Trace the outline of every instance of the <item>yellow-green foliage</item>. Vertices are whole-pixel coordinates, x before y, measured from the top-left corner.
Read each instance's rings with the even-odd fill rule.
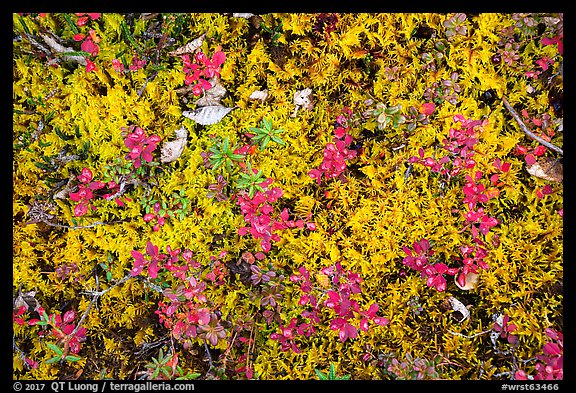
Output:
[[[543,330],[550,327],[562,332],[563,222],[557,211],[563,207],[563,186],[529,175],[523,157],[512,154],[516,145],[537,146],[522,131],[499,100],[488,106],[478,99],[489,88],[532,116],[546,114],[557,120],[549,104],[546,81],[525,78],[523,68],[492,62],[502,30],[517,23],[510,14],[481,14],[467,17],[467,36],[456,35],[448,44],[449,52],[433,71],[423,71],[421,53],[432,50],[434,40],[446,37],[443,22],[451,16],[442,14],[340,14],[333,33],[314,32],[316,14],[261,14],[261,23],[272,29],[282,24],[275,41],[261,28],[256,37],[250,20],[223,14],[163,14],[151,21],[136,15],[127,25],[142,49],[154,54],[155,47],[142,36],[154,20],[165,23],[162,32],[176,41],[160,51],[158,64],[125,74],[115,72],[110,61],[123,56],[129,64],[136,50],[121,29],[127,15],[105,14],[88,25],[101,39],[93,73],[74,63],[51,67],[25,36],[22,22],[33,36],[46,27],[79,51],[72,29],[61,13],[43,16],[13,14],[14,34],[23,38],[14,42],[13,73],[13,187],[13,291],[36,291],[35,297],[49,314],[74,309],[79,317],[90,304],[89,290],[102,290],[126,276],[132,267],[131,250],[144,251],[149,240],[163,250],[167,247],[189,249],[202,265],[226,249],[225,261],[236,260],[244,251],[260,252],[258,241],[236,233],[245,223],[234,201],[219,202],[206,197],[207,185],[215,182],[216,174],[205,168],[200,154],[214,144],[211,134],[239,144],[248,127],[256,127],[264,117],[272,120],[274,127],[283,129],[284,146],[274,143],[253,155],[253,164],[285,192],[277,204],[304,218],[310,213],[317,230],[285,229],[265,260],[285,275],[281,317],[284,324],[301,313],[299,287],[287,279],[303,265],[314,275],[335,262],[363,277],[362,293],[354,296],[363,308],[377,301],[380,314],[391,321],[387,326],[372,325],[356,339],[342,343],[329,325],[335,314],[328,310],[315,336],[295,338],[302,353],[284,352],[270,336],[279,326],[256,317],[251,362],[256,377],[263,379],[311,379],[334,363],[340,375],[351,374],[352,379],[376,379],[384,377],[378,367],[361,359],[366,352],[431,359],[442,355],[441,379],[478,379],[514,369],[509,358],[495,355],[487,334],[469,337],[493,327],[492,314],[508,314],[519,338],[516,357],[525,360],[537,356],[548,339]],[[462,292],[451,280],[445,293],[426,286],[419,274],[403,265],[403,248],[424,237],[434,242],[434,252],[446,261],[459,254],[459,246],[470,242],[470,231],[463,231],[462,180],[443,188],[427,167],[415,164],[406,178],[407,160],[423,148],[429,157],[447,136],[455,114],[488,121],[475,145],[477,169],[492,175],[495,158],[512,163],[510,172],[501,175],[501,194],[486,204],[487,212],[501,221],[487,236],[489,269],[481,271],[477,288]],[[100,297],[83,322],[88,334],[77,362],[45,364],[52,355],[36,335],[40,327],[14,325],[18,347],[41,365],[29,371],[18,352],[14,351],[14,376],[21,379],[134,378],[157,352],[139,350],[169,334],[154,315],[160,296],[141,281],[130,279]],[[178,161],[162,165],[163,173],[155,179],[151,193],[157,199],[165,199],[182,188],[194,207],[183,220],[172,219],[156,233],[142,220],[144,187],[136,187],[125,195],[131,199],[124,208],[102,198],[95,200],[96,211],[74,219],[74,203],[67,197],[52,202],[51,222],[70,227],[114,220],[120,222],[75,229],[30,222],[29,209],[35,201],[43,201],[54,194],[46,178],[66,179],[88,166],[100,181],[109,165],[127,153],[120,130],[133,124],[167,141],[182,124],[189,132],[187,146]],[[379,137],[365,140],[363,154],[347,163],[361,168],[346,173],[346,183],[335,179],[318,185],[307,173],[321,164],[324,147],[333,140],[334,121],[343,109],[369,99],[391,105],[422,107],[425,88],[449,78],[453,71],[459,72],[459,105],[439,104],[429,123],[407,134],[405,126],[378,131],[373,120],[349,130],[358,139],[365,128]],[[181,115],[195,104],[182,101],[176,90],[184,86],[181,58],[167,53],[205,33],[202,49],[210,57],[220,45],[226,56],[220,80],[227,92],[221,104],[237,108],[215,125],[202,126]],[[231,274],[222,286],[207,285],[208,300],[232,325],[255,318],[260,308],[249,288]],[[207,372],[201,341],[191,349],[179,348],[180,365],[189,372]],[[523,46],[518,62],[533,67],[538,58],[557,55],[556,45],[542,46],[536,41]],[[37,165],[69,145],[68,154],[80,154],[89,141],[85,156],[48,173]],[[293,93],[308,87],[314,94],[314,109],[294,112]],[[460,315],[444,305],[450,295],[469,305],[470,318],[460,323]],[[232,361],[247,352],[221,342],[212,351],[214,361],[223,353]],[[437,37],[427,40],[412,37],[413,31],[424,24],[434,30]],[[55,269],[74,262],[79,268],[62,280]],[[268,89],[270,97],[264,102],[248,99],[252,91]],[[550,183],[554,192],[539,199],[535,191]],[[423,311],[415,313],[408,302],[418,296]],[[396,80],[388,80],[384,68],[398,67]],[[100,263],[109,264],[112,281],[107,280]],[[556,56],[551,75],[559,71],[561,58]],[[561,147],[562,135],[558,132],[552,142]],[[234,338],[234,327],[228,327],[228,343]],[[66,141],[57,135],[56,128],[71,139]],[[32,139],[41,121],[45,128]],[[533,361],[525,369],[534,374]],[[88,27],[77,27],[87,35]],[[529,84],[536,92],[527,94]]]

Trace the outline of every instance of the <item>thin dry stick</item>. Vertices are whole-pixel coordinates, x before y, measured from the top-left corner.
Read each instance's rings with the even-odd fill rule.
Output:
[[[490,329],[485,331],[477,333],[473,335],[469,336],[456,332],[455,332],[448,330],[448,332],[454,335],[455,335],[469,339],[488,333],[492,331],[492,329]]]
[[[111,290],[115,287],[122,284],[132,277],[130,274],[128,274],[120,280],[106,289],[99,292],[100,283],[99,285],[99,280],[97,276],[95,276],[96,284],[96,290],[92,291],[84,291],[83,293],[93,297],[92,298],[87,308],[81,317],[72,333],[69,334],[70,338],[74,336],[80,328],[83,322],[87,316],[91,308],[96,301],[103,295]]]
[[[503,103],[519,125],[522,130],[526,135],[542,144],[543,145],[557,152],[563,156],[563,150],[560,148],[546,141],[540,137],[531,132],[523,122],[517,112],[514,110],[505,97],[502,98]]]
[[[125,220],[117,220],[113,221],[101,222],[98,221],[88,225],[82,226],[71,226],[54,223],[47,221],[43,220],[42,222],[50,226],[62,228],[73,229],[73,230],[90,228],[94,227],[98,225],[106,225],[116,223],[125,222]]]

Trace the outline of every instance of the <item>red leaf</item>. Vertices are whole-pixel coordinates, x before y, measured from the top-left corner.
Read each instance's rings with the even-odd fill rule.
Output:
[[[530,154],[526,154],[525,159],[525,160],[528,165],[532,165],[536,163],[536,159],[535,159],[534,155]]]
[[[386,326],[389,322],[389,321],[387,318],[383,317],[375,317],[372,321],[378,325],[382,326]]]
[[[558,356],[562,354],[562,351],[561,351],[559,346],[555,343],[548,343],[544,345],[543,350],[544,353],[549,356]]]
[[[458,277],[457,279],[458,283],[461,287],[464,287],[466,283],[465,274],[463,273],[461,273]]]
[[[536,156],[540,156],[544,155],[546,151],[546,147],[542,145],[540,145],[533,150],[533,154]]]
[[[422,113],[426,115],[427,116],[429,116],[434,112],[435,108],[436,108],[434,103],[424,103],[420,109],[420,113]]]
[[[88,209],[88,207],[86,204],[82,203],[81,203],[75,206],[74,213],[76,217],[82,216],[87,213]]]
[[[353,339],[357,337],[357,329],[352,325],[348,323],[345,323],[341,328],[339,332],[339,336],[341,341],[343,342],[347,340],[348,338]]]
[[[96,67],[95,63],[94,63],[88,59],[86,59],[86,72],[97,71],[97,67]]]
[[[93,176],[93,175],[90,169],[86,168],[83,168],[80,175],[78,177],[79,182],[88,183],[92,180]]]
[[[158,254],[158,247],[153,245],[153,243],[149,241],[147,244],[146,251],[146,253],[150,256],[157,256]]]
[[[64,312],[63,321],[65,323],[69,323],[73,321],[75,317],[75,313],[74,310],[70,310],[65,313]]]

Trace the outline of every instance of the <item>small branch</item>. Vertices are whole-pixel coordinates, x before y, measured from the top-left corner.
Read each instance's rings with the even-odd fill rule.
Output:
[[[96,281],[96,291],[86,291],[82,293],[92,296],[92,298],[87,308],[81,317],[77,324],[75,328],[69,335],[71,338],[75,335],[82,325],[90,310],[93,305],[99,298],[101,296],[108,292],[115,287],[122,284],[132,277],[129,273],[128,275],[123,278],[119,281],[112,285],[108,288],[102,291],[98,291],[99,287],[99,281],[97,275],[95,279]]]
[[[208,347],[206,343],[206,340],[203,340],[204,345],[207,355],[210,367],[209,370],[212,370],[214,367],[212,361],[211,353],[210,352]]]
[[[469,339],[471,339],[484,334],[488,333],[492,331],[492,329],[490,329],[485,331],[477,333],[471,336],[469,336],[456,332],[451,331],[449,330],[448,332],[454,335],[455,335]]]
[[[150,282],[148,278],[145,278],[139,275],[135,277],[140,281],[141,281],[146,285],[148,286],[153,290],[157,292],[162,294],[164,293],[163,289],[159,286]]]
[[[81,293],[86,294],[95,298],[99,298],[101,296],[105,294],[117,286],[121,285],[122,284],[131,278],[132,278],[132,274],[128,274],[120,280],[115,283],[106,289],[98,292],[99,284],[97,280],[97,286],[96,291],[85,291]]]
[[[116,223],[125,222],[125,220],[114,220],[116,221],[111,221],[103,222],[97,221],[91,224],[83,226],[71,226],[60,224],[52,223],[48,221],[41,221],[50,226],[62,228],[73,229],[73,230],[78,229],[83,229],[90,228],[94,227],[98,225],[104,225]]]
[[[522,130],[527,136],[552,150],[557,152],[563,156],[563,150],[560,148],[546,141],[540,137],[531,132],[523,122],[518,114],[512,107],[504,96],[502,100],[504,104],[510,113],[514,118],[519,125]]]
[[[116,193],[105,198],[105,199],[109,201],[117,198],[125,193],[127,189],[127,186],[130,185],[136,186],[141,185],[148,188],[149,190],[150,186],[149,185],[136,178],[130,179],[132,180],[127,180],[124,178],[119,184],[119,191]]]

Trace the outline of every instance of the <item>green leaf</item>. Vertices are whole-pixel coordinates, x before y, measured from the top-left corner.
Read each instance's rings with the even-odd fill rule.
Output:
[[[274,134],[271,138],[273,141],[283,146],[285,145],[285,143],[282,139],[275,135]]]
[[[72,31],[76,34],[80,33],[79,32],[77,28],[75,23],[73,22],[68,14],[63,14],[64,19],[65,19]]]
[[[262,134],[260,133],[264,130],[262,130],[259,128],[252,127],[248,127],[248,130],[253,132],[257,134]]]
[[[319,370],[317,369],[315,369],[315,372],[318,378],[318,379],[322,380],[326,380],[329,378],[326,375]]]
[[[333,363],[330,364],[329,373],[329,378],[330,380],[334,380],[335,378],[335,367]]]
[[[65,360],[72,362],[75,362],[81,360],[82,358],[77,356],[69,355],[65,357]]]
[[[62,132],[58,127],[54,127],[54,129],[56,133],[62,140],[66,141],[70,140],[74,138],[74,136],[68,136],[62,133]]]
[[[52,343],[47,343],[47,345],[52,351],[61,356],[63,353],[63,352],[62,348],[61,348],[56,345]]]
[[[128,27],[124,20],[122,20],[121,23],[121,29],[124,34],[128,40],[134,47],[138,51],[141,56],[142,54],[142,49],[134,39],[128,28]]]
[[[236,161],[240,160],[244,158],[244,156],[240,154],[232,154],[228,157],[231,159]]]
[[[30,32],[22,16],[20,15],[19,14],[19,19],[23,29],[26,34],[30,35]]]
[[[91,55],[90,53],[82,51],[71,51],[69,52],[64,52],[58,53],[58,56],[62,57],[67,56],[80,56],[87,57]]]
[[[52,364],[57,362],[62,358],[58,356],[57,356],[55,357],[54,357],[45,361],[46,364]]]
[[[261,148],[262,150],[265,149],[265,148],[270,141],[270,137],[268,136],[267,136],[262,140],[261,144]]]

